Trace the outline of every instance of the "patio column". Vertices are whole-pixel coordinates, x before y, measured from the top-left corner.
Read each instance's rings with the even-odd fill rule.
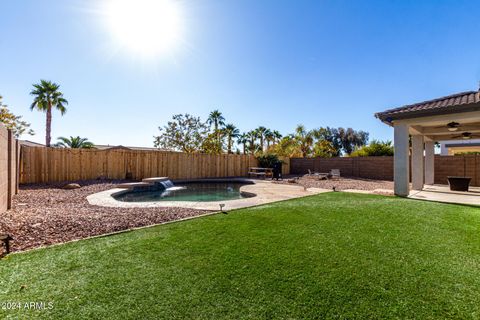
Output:
[[[394,126],[394,193],[399,196],[409,196],[409,126],[405,124],[399,124]]]
[[[435,145],[434,141],[426,141],[425,144],[425,184],[429,185],[433,185],[434,183],[434,171]]]
[[[412,138],[412,190],[422,190],[424,185],[424,139],[422,135],[413,135]]]

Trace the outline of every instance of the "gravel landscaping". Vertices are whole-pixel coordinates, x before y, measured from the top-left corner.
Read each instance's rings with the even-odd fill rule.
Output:
[[[87,202],[86,197],[91,194],[113,188],[122,181],[83,181],[78,183],[83,187],[79,189],[67,190],[61,188],[65,183],[57,184],[27,185],[21,186],[19,194],[15,196],[13,209],[1,214],[0,225],[0,234],[10,234],[14,239],[11,243],[11,251],[18,251],[107,233],[160,223],[203,214],[209,211],[180,208],[114,208],[93,206]]]
[[[377,190],[373,193],[384,194],[393,194],[393,188],[394,184],[393,181],[376,180],[356,178],[343,177],[337,180],[331,179],[320,180],[315,177],[306,175],[304,176],[289,176],[289,177],[279,181],[278,183],[288,183],[293,184],[292,181],[296,184],[304,186],[308,188],[314,187],[318,188],[331,189],[334,187],[338,191],[354,189],[354,190],[371,191]]]

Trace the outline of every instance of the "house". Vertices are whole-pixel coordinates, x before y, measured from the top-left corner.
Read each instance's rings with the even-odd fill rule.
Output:
[[[40,143],[35,142],[27,140],[19,140],[19,144],[22,146],[31,147],[45,147],[45,145]]]
[[[480,139],[469,139],[465,140],[454,140],[440,141],[440,155],[452,155],[466,153],[476,152],[480,153]]]
[[[123,150],[142,151],[171,151],[169,150],[161,149],[153,147],[134,147],[130,146],[114,145],[94,145],[94,148],[100,150]]]

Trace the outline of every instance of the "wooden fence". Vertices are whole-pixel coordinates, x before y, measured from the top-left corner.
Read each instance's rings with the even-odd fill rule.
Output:
[[[14,194],[18,193],[18,175],[17,177],[18,169],[17,165],[18,163],[18,155],[17,150],[19,150],[18,145],[18,140],[16,140],[11,130],[7,130],[4,125],[0,122],[0,213],[12,207],[12,199]]]
[[[23,147],[21,153],[20,183],[38,183],[95,179],[99,178],[118,179],[130,178],[136,180],[148,177],[166,176],[172,179],[183,179],[233,177],[246,176],[249,167],[258,165],[257,161],[254,156],[230,154],[214,155],[193,153],[193,154],[157,151],[142,151],[118,149],[104,150],[69,149],[34,147]],[[290,164],[288,159],[284,159],[283,171],[288,175]]]

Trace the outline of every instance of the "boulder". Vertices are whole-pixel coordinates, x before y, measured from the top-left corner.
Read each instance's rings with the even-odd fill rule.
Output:
[[[79,184],[75,183],[70,183],[65,185],[61,188],[66,189],[77,189],[82,187]]]

